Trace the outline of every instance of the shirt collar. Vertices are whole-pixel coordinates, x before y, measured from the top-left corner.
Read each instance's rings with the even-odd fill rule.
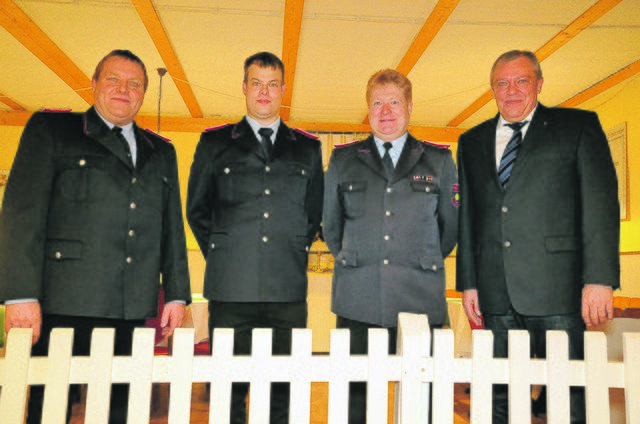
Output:
[[[260,141],[261,137],[258,132],[262,128],[270,128],[274,131],[271,137],[272,141],[275,140],[276,135],[278,130],[281,123],[281,119],[277,118],[272,124],[268,125],[264,125],[258,122],[254,119],[247,115],[245,117],[257,138]]]
[[[529,125],[534,114],[538,107],[539,103],[537,103],[533,110],[529,113],[527,117],[520,121],[521,122],[527,121],[527,123],[525,127]],[[502,128],[504,125],[510,123],[507,121],[500,114],[499,118],[497,128]]]
[[[126,138],[128,134],[133,134],[133,121],[123,126],[119,127],[122,128],[123,135],[125,135],[125,139]],[[95,109],[96,113],[109,128],[110,130],[114,128],[116,125],[112,123],[105,118],[99,113],[97,109]]]

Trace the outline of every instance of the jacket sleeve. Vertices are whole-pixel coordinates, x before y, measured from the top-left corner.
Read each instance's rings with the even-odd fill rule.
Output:
[[[23,131],[5,191],[2,208],[0,212],[0,301],[28,298],[41,299],[43,279],[48,208],[55,175],[54,157],[55,145],[50,126],[46,114],[36,112],[31,118]]]
[[[599,284],[611,286],[615,289],[620,287],[620,258],[619,254],[620,240],[620,209],[618,197],[618,181],[607,138],[595,113],[588,113],[586,122],[580,134],[577,156],[578,172],[581,207],[581,218],[583,251],[582,266],[582,278],[584,284]]]
[[[190,279],[187,256],[186,241],[182,211],[176,152],[172,145],[168,145],[170,152],[167,162],[169,169],[170,181],[166,181],[165,189],[169,192],[167,201],[164,207],[163,215],[162,234],[162,283],[166,302],[177,300],[183,300],[187,304],[191,304],[191,292]]]
[[[323,234],[324,240],[333,256],[336,257],[340,252],[342,248],[342,242],[344,223],[344,211],[342,205],[339,189],[339,179],[336,155],[334,150],[330,160],[327,173],[325,179],[324,206],[323,213]]]
[[[447,257],[453,250],[457,242],[458,232],[458,218],[459,190],[456,167],[452,157],[451,152],[447,150],[447,154],[443,164],[440,192],[438,203],[438,222],[440,237],[441,250],[443,257]]]
[[[462,292],[468,289],[472,289],[476,288],[474,247],[473,230],[473,209],[474,205],[471,193],[466,180],[463,136],[461,136],[458,143],[457,158],[458,156],[459,194],[460,202],[459,211],[458,246],[456,256],[456,290]]]
[[[322,159],[321,146],[319,145],[315,154],[315,159],[313,165],[312,175],[306,192],[305,207],[308,219],[308,232],[309,246],[311,245],[320,228],[320,224],[322,219],[324,184],[324,173]]]
[[[209,154],[210,144],[206,141],[207,133],[202,133],[194,155],[194,159],[190,171],[186,207],[187,220],[203,255],[206,260],[207,252],[207,245],[213,218],[213,203],[215,186],[214,182],[213,161]]]

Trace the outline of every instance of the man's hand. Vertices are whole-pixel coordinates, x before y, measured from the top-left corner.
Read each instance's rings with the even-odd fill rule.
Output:
[[[482,326],[482,314],[479,307],[478,294],[477,289],[468,289],[463,292],[462,303],[465,313],[467,317],[474,325],[478,326]]]
[[[33,330],[32,344],[36,343],[40,336],[42,319],[40,304],[37,302],[26,302],[22,303],[5,304],[5,330],[7,333],[13,328],[32,328]]]
[[[175,328],[181,327],[185,314],[185,305],[180,302],[170,302],[166,304],[165,303],[160,323],[162,330],[163,342],[167,340],[173,333]]]
[[[588,284],[584,286],[582,293],[582,316],[587,326],[593,326],[603,324],[608,320],[613,320],[613,292],[612,287],[603,285],[593,284]]]

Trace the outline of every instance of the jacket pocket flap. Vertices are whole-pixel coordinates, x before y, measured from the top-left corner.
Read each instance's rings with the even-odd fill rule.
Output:
[[[424,181],[411,181],[411,187],[413,191],[421,191],[426,193],[430,193],[437,194],[440,192],[438,185],[432,182]]]
[[[307,179],[311,177],[311,167],[298,163],[294,163],[289,166],[289,175],[294,176],[299,176]]]
[[[344,251],[344,250],[339,253],[335,259],[336,262],[344,267],[350,266],[353,267],[357,267],[357,253],[350,251]]]
[[[551,252],[566,251],[573,251],[577,250],[577,246],[578,244],[576,238],[573,236],[556,236],[552,237],[545,237],[545,246],[547,250]]]
[[[440,256],[421,256],[420,261],[421,267],[425,270],[430,270],[435,272],[440,269],[444,269],[444,259]]]
[[[79,241],[59,240],[50,240],[46,242],[45,253],[47,258],[60,260],[65,259],[81,259],[82,257],[83,244]]]
[[[367,185],[367,181],[351,181],[349,182],[344,182],[340,183],[340,191],[343,192],[364,191],[366,189]]]

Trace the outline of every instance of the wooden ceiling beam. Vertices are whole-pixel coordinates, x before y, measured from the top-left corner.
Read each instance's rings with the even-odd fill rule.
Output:
[[[0,101],[15,111],[26,111],[26,109],[21,105],[16,102],[7,96],[3,95],[5,94],[0,93]]]
[[[280,116],[284,121],[288,121],[290,117],[291,108],[295,78],[300,37],[302,20],[304,5],[304,0],[286,0],[285,5],[282,53],[282,59],[285,69],[285,82],[286,88],[283,97],[280,112]]]
[[[586,11],[566,27],[559,32],[535,52],[538,59],[541,62],[565,45],[579,34],[620,3],[623,0],[599,0]],[[490,88],[468,107],[446,125],[455,127],[459,125],[479,110],[493,98]]]
[[[432,41],[442,28],[459,3],[459,0],[439,0],[407,51],[396,68],[396,70],[407,77],[417,62],[422,56]],[[363,123],[368,124],[368,115],[364,118]]]
[[[78,67],[33,21],[25,12],[11,0],[0,0],[0,25],[11,34],[26,48],[39,59],[83,99],[89,104],[93,104],[93,96],[91,88],[91,81]]]
[[[193,118],[203,118],[203,113],[187,79],[186,75],[175,51],[161,22],[155,8],[150,0],[131,0],[158,51],[184,102]]]
[[[228,123],[231,118],[189,118],[164,116],[162,120],[163,133],[170,132],[182,132],[201,133],[205,128]],[[459,136],[467,129],[457,128],[433,127],[423,126],[409,126],[409,131],[418,138],[438,142],[455,143]],[[363,124],[349,124],[314,122],[291,121],[287,124],[294,128],[301,128],[306,131],[317,132],[371,132],[370,126]],[[0,111],[0,126],[25,126],[33,112],[22,112]],[[136,118],[137,125],[144,128],[155,128],[157,117],[152,115],[141,115]],[[242,117],[236,117],[236,121]]]
[[[640,60],[637,61],[620,70],[603,80],[558,105],[562,107],[574,107],[583,103],[600,94],[618,84],[640,73]]]

